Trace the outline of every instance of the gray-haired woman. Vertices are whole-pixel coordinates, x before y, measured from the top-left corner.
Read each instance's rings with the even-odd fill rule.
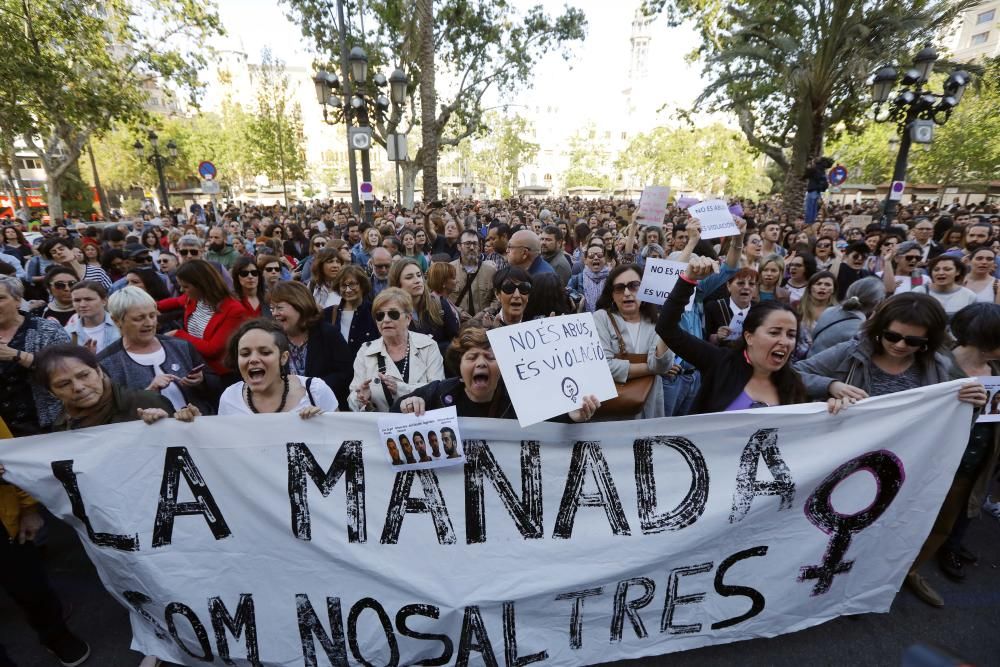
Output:
[[[885,298],[886,294],[884,285],[881,279],[874,277],[867,277],[853,283],[848,289],[843,302],[835,306],[826,309],[817,321],[813,331],[813,344],[809,351],[809,357],[843,342],[852,339],[858,332],[868,317]]]
[[[100,363],[113,382],[124,387],[155,392],[169,400],[175,410],[179,410],[190,404],[195,405],[202,414],[214,414],[220,389],[217,376],[205,366],[205,361],[192,344],[185,340],[171,336],[157,335],[157,305],[149,294],[137,287],[129,286],[123,288],[111,296],[108,302],[110,316],[120,330],[122,337],[104,349],[99,356]]]
[[[20,280],[10,276],[0,276],[0,415],[15,437],[43,432],[54,423],[61,413],[61,403],[44,389],[31,381],[31,370],[34,365],[34,354],[46,347],[61,343],[70,343],[70,337],[58,323],[43,319],[19,310],[23,294],[23,285]]]

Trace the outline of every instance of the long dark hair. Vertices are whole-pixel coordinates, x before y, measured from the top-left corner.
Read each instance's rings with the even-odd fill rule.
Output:
[[[554,312],[556,316],[571,314],[574,310],[564,287],[557,273],[543,273],[531,277],[532,288],[530,298],[524,312],[523,321],[528,321],[541,317],[547,317]]]
[[[230,292],[218,270],[205,260],[194,259],[181,264],[176,273],[176,278],[192,285],[201,293],[203,300],[213,308],[217,308],[224,299],[231,297]]]
[[[605,282],[601,293],[595,305],[595,310],[609,310],[617,313],[617,307],[613,299],[614,283],[617,277],[628,271],[634,271],[642,279],[643,269],[635,264],[627,264],[618,266],[611,270]],[[650,302],[640,302],[639,313],[641,318],[656,323],[659,313],[658,308]]]
[[[243,299],[250,295],[243,294],[243,289],[239,279],[239,273],[249,266],[258,270],[258,283],[255,297],[256,296],[262,304],[266,302],[266,295],[265,282],[260,274],[260,270],[257,266],[255,258],[250,256],[241,256],[237,258],[232,267],[231,272],[234,293],[238,299]]]
[[[927,344],[914,355],[925,366],[933,363],[935,353],[941,349],[947,340],[948,317],[940,303],[933,297],[926,294],[909,292],[889,297],[880,305],[862,327],[862,334],[874,347],[877,353],[881,348],[880,341],[882,335],[893,322],[897,322],[924,327],[926,331]]]
[[[801,377],[791,364],[791,352],[787,358],[786,363],[777,371],[771,373],[771,380],[777,390],[781,406],[807,402],[807,392]],[[749,310],[743,325],[743,331],[752,333],[760,327],[773,312],[780,311],[792,314],[798,325],[799,319],[794,310],[788,305],[776,300],[755,303]],[[741,354],[745,354],[747,350],[746,336],[741,336],[737,344],[736,348]],[[797,327],[796,344],[798,341],[798,326]]]

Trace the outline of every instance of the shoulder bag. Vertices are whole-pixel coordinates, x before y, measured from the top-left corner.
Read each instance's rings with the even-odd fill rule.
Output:
[[[630,379],[623,383],[615,383],[618,396],[608,401],[603,401],[596,415],[601,418],[632,418],[641,412],[655,381],[659,380],[657,375],[648,375],[642,377]],[[649,354],[627,354],[623,336],[611,311],[606,311],[618,341],[619,351],[614,358],[628,361],[632,363],[647,363]]]

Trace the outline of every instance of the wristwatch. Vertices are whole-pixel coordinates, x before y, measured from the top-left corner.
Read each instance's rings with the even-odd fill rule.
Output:
[[[20,364],[22,356],[22,352],[20,350],[16,350],[15,356],[14,357],[14,361],[19,364]]]

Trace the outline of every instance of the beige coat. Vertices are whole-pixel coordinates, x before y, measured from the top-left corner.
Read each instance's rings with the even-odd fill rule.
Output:
[[[485,309],[496,301],[492,283],[497,270],[495,264],[489,260],[483,260],[469,290],[465,292],[465,287],[470,275],[462,265],[460,260],[455,260],[450,263],[456,268],[456,284],[455,289],[449,296],[449,300],[470,316],[474,316]],[[459,295],[463,295],[460,301]]]
[[[352,411],[365,411],[357,398],[356,390],[367,380],[372,380],[370,386],[373,406],[369,404],[369,411],[389,412],[391,406],[385,395],[381,383],[377,383],[378,373],[379,353],[383,356],[386,370],[386,374],[398,380],[398,387],[394,399],[408,394],[431,381],[444,379],[443,361],[436,341],[430,336],[410,331],[409,382],[404,384],[400,370],[385,351],[383,338],[365,343],[359,350],[354,363],[354,375],[351,383],[348,403]]]

